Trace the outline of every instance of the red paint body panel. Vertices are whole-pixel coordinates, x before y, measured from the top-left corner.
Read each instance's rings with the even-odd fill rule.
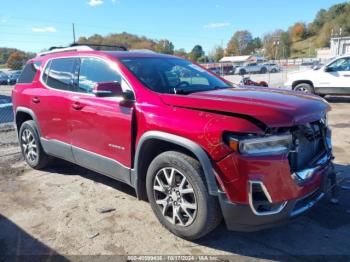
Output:
[[[162,56],[157,54],[144,54],[129,52],[106,53],[102,52],[90,51],[86,52],[68,52],[49,55],[36,59],[42,61],[43,65],[50,58],[66,56],[95,56],[114,63],[134,91],[136,100],[132,106],[121,105],[116,99],[100,98],[91,95],[77,94],[49,89],[39,81],[40,70],[32,85],[17,84],[13,92],[14,109],[24,107],[32,109],[37,116],[42,137],[62,141],[117,161],[129,168],[133,168],[133,138],[136,147],[143,134],[148,131],[160,131],[184,137],[196,143],[205,150],[212,162],[219,183],[223,188],[231,202],[248,204],[248,180],[254,178],[263,181],[271,196],[273,202],[279,202],[300,197],[319,187],[321,182],[319,174],[301,188],[292,180],[288,160],[284,157],[244,157],[231,151],[223,140],[223,131],[242,133],[263,134],[263,130],[254,123],[240,116],[254,117],[269,127],[288,127],[313,121],[320,119],[330,108],[322,99],[311,95],[299,94],[277,89],[246,89],[236,88],[195,93],[188,95],[173,95],[156,93],[146,88],[117,58],[122,57],[147,57]],[[31,99],[38,96],[40,104],[32,104]],[[124,150],[114,150],[109,144],[121,146]],[[73,104],[77,102],[82,106],[79,110],[73,109]],[[132,137],[132,126],[136,126],[135,138]],[[234,116],[220,114],[220,112],[230,113]]]

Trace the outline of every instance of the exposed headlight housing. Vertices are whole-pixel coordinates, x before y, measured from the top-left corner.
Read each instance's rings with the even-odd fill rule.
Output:
[[[246,138],[238,140],[237,138],[233,137],[229,137],[229,146],[235,151],[239,151],[243,155],[255,156],[268,155],[277,155],[284,154],[288,153],[291,148],[292,142],[292,134],[284,134],[282,135],[275,135],[259,137]]]

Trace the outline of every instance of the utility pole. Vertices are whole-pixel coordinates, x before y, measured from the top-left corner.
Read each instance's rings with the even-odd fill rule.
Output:
[[[339,31],[338,46],[337,54],[339,57],[340,53],[340,48],[342,37],[342,28],[340,27]]]
[[[73,37],[73,44],[77,43],[76,42],[75,29],[75,25],[76,24],[72,23]]]

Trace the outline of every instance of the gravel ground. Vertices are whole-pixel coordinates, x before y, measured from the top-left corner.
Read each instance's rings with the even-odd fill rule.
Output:
[[[223,224],[208,236],[198,241],[186,241],[171,234],[158,223],[148,203],[136,199],[134,190],[129,187],[103,176],[60,160],[52,167],[43,171],[32,170],[23,161],[19,153],[16,134],[10,126],[2,126],[0,128],[0,258],[5,255],[56,255],[60,258],[84,260],[88,257],[80,257],[75,255],[231,255],[222,259],[230,260],[253,260],[257,259],[280,260],[290,260],[307,259],[322,258],[317,256],[328,255],[327,259],[335,259],[345,255],[350,256],[350,191],[341,190],[339,205],[331,205],[326,199],[308,214],[292,221],[283,227],[252,233],[228,232]],[[350,98],[341,97],[337,98],[332,97],[328,99],[333,108],[330,117],[330,123],[333,129],[334,146],[336,168],[340,173],[341,185],[350,184]],[[116,210],[106,213],[99,213],[100,208],[112,208]]]

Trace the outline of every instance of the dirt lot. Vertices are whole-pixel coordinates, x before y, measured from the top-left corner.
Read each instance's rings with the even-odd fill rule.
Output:
[[[171,234],[159,224],[147,203],[136,199],[134,191],[127,186],[95,173],[65,162],[57,162],[55,166],[44,171],[30,170],[20,156],[15,133],[9,126],[2,126],[0,134],[0,262],[2,255],[11,255],[15,254],[26,255],[33,254],[37,255],[48,254],[62,256],[73,259],[72,255],[209,255],[232,255],[224,259],[237,260],[265,259],[280,260],[315,258],[314,256],[325,255],[335,259],[341,256],[350,256],[350,191],[341,190],[340,201],[338,205],[329,204],[327,199],[305,216],[297,219],[282,227],[255,233],[244,233],[228,232],[223,224],[211,234],[203,239],[191,242],[180,239]],[[334,147],[336,168],[340,173],[341,185],[350,184],[350,98],[333,98],[328,98],[333,108],[330,118],[330,123],[333,129]],[[115,211],[102,214],[97,210],[101,208],[115,208]]]

